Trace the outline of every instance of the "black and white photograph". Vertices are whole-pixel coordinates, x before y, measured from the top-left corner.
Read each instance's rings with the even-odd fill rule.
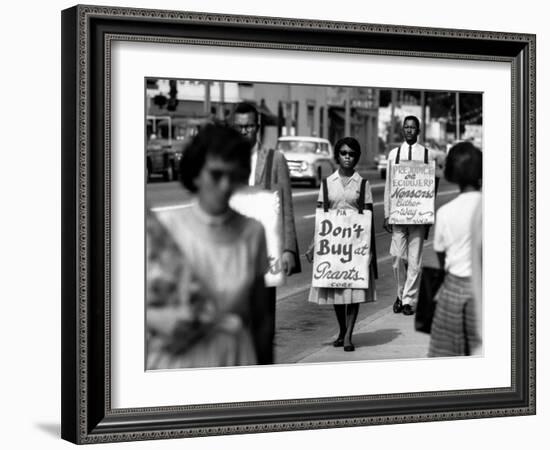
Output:
[[[535,414],[534,257],[534,139],[535,35],[416,26],[306,19],[246,16],[78,5],[62,11],[63,287],[62,308],[62,437],[78,444],[368,426]]]
[[[319,2],[231,0],[99,0],[82,5],[70,0],[6,2],[3,25],[2,191],[2,430],[0,446],[6,449],[66,450],[91,443],[93,449],[170,450],[337,450],[344,446],[390,450],[543,449],[550,418],[550,329],[545,322],[550,306],[544,295],[544,275],[550,272],[548,232],[550,179],[544,172],[549,165],[550,107],[550,29],[544,3],[531,0],[498,4],[467,0],[455,5],[433,0],[378,2]]]
[[[215,367],[318,363],[483,356],[482,246],[483,238],[483,92],[273,83],[249,81],[146,77],[144,84],[144,161],[146,262],[144,365],[147,371]]]

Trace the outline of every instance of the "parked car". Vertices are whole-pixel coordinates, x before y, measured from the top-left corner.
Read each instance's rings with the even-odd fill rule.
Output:
[[[148,142],[146,150],[146,162],[147,180],[149,181],[154,174],[158,174],[162,175],[165,181],[171,181],[175,179],[179,176],[179,170],[181,158],[183,153],[184,145],[183,141],[172,140],[172,143],[167,139],[153,139]]]
[[[337,167],[334,158],[333,147],[327,139],[314,137],[294,136],[288,136],[278,138],[277,148],[284,154],[287,161],[292,181],[308,181],[313,187],[319,187],[323,178],[327,177],[335,171]]]

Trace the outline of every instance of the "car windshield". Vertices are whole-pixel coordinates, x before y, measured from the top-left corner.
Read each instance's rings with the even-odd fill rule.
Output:
[[[279,141],[277,148],[283,152],[306,153],[315,153],[319,147],[318,143],[309,141],[285,140],[283,141]]]

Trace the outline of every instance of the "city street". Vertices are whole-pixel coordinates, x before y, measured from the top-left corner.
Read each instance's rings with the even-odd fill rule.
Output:
[[[379,277],[376,281],[377,302],[360,305],[354,341],[356,352],[345,353],[340,349],[332,349],[331,343],[338,330],[332,306],[321,306],[309,303],[307,298],[311,281],[311,266],[303,255],[313,238],[314,218],[318,189],[297,185],[292,186],[295,218],[302,268],[302,273],[290,277],[285,286],[277,289],[277,326],[275,350],[277,363],[294,363],[300,361],[314,361],[318,358],[328,358],[332,361],[338,360],[404,358],[424,356],[427,350],[423,348],[427,335],[418,336],[423,346],[401,346],[397,354],[395,348],[406,333],[413,333],[414,316],[393,315],[391,307],[395,298],[395,287],[389,254],[390,234],[382,229],[384,182],[375,170],[361,173],[369,180],[373,194],[376,243],[378,258]],[[169,208],[187,208],[192,198],[175,182],[154,181],[147,184],[147,205],[154,210]],[[441,180],[435,208],[453,199],[458,193],[456,187]],[[432,229],[429,238],[425,243],[424,265],[436,266],[436,259],[432,248],[433,236]]]

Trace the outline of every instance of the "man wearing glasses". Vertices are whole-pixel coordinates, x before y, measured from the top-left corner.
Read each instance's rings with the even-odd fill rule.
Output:
[[[271,191],[278,191],[281,203],[282,223],[282,233],[283,251],[281,259],[283,270],[287,276],[301,272],[294,217],[290,177],[287,164],[283,154],[272,149],[266,149],[261,146],[259,140],[259,114],[255,106],[249,103],[244,102],[237,105],[233,114],[233,126],[245,138],[251,142],[253,146],[251,158],[251,169],[249,181],[249,186],[258,186]],[[275,332],[275,316],[276,288],[271,286],[268,290],[268,296],[270,320],[269,342],[265,342],[258,356],[260,364],[270,364],[274,363],[273,354],[273,340]]]

